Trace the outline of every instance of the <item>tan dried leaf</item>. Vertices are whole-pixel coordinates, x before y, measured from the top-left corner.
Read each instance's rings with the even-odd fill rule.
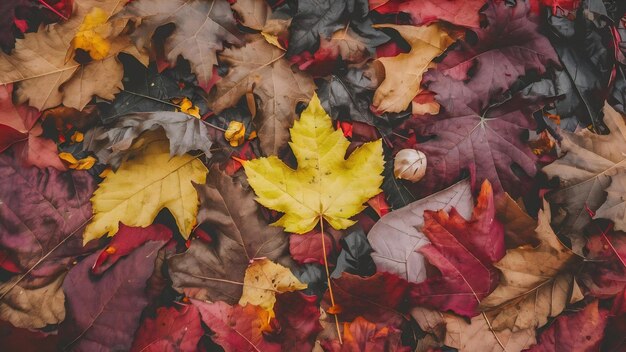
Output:
[[[557,206],[566,212],[566,216],[557,224],[557,233],[571,238],[573,250],[580,255],[585,244],[582,229],[590,222],[591,217],[588,213],[587,207],[595,212],[605,201],[605,191],[611,182],[611,178],[626,167],[626,126],[622,115],[606,104],[604,108],[604,121],[611,132],[607,135],[599,135],[587,130],[582,130],[572,133],[562,132],[561,148],[565,155],[552,163],[544,167],[543,171],[550,177],[559,177],[561,187],[556,191],[548,194],[547,198],[553,206]]]
[[[65,318],[65,296],[61,287],[66,273],[63,273],[54,280],[45,286],[33,289],[29,289],[21,287],[18,282],[19,277],[14,278],[0,285],[0,296],[5,295],[0,302],[0,319],[7,321],[17,327],[22,328],[35,329],[62,322]]]
[[[291,68],[290,64],[284,57],[284,51],[266,42],[261,35],[255,35],[253,40],[240,48],[227,48],[220,56],[220,60],[230,66],[229,73],[216,84],[216,90],[211,107],[217,114],[234,105],[247,93],[251,91],[260,98],[261,102],[254,121],[263,151],[267,154],[275,154],[286,145],[289,138],[289,130],[296,116],[296,105],[300,102],[308,102],[315,89],[312,78],[304,73]]]
[[[246,27],[257,30],[263,30],[269,17],[272,12],[270,7],[265,0],[238,0],[233,4],[231,5],[232,9],[238,14],[241,19],[241,23]]]
[[[606,189],[607,195],[607,199],[598,210],[596,213],[595,218],[603,218],[613,220],[615,229],[621,231],[626,231],[626,174],[622,169],[618,174],[612,177],[611,185]]]
[[[495,265],[502,273],[500,284],[489,296],[482,300],[480,307],[494,317],[492,321],[493,328],[498,331],[509,329],[513,331],[538,328],[546,324],[549,317],[554,317],[561,313],[570,300],[574,291],[574,275],[571,269],[580,263],[580,258],[560,242],[550,226],[550,212],[548,204],[544,202],[544,210],[540,211],[538,217],[538,222],[535,232],[535,239],[540,243],[536,246],[526,245],[507,251],[506,255]]]
[[[411,51],[392,57],[379,58],[376,62],[384,67],[385,78],[376,91],[373,100],[373,104],[380,112],[400,112],[406,109],[419,91],[423,75],[432,64],[433,59],[440,55],[449,46],[456,41],[456,35],[450,33],[444,25],[435,23],[428,26],[419,27],[408,25],[376,25],[375,28],[391,28],[397,31],[408,43],[411,47]]]
[[[528,348],[536,343],[536,334],[534,329],[528,329],[513,331],[509,329],[505,329],[501,331],[493,331],[490,327],[486,316],[482,314],[477,316],[473,317],[469,323],[464,319],[453,314],[440,312],[421,307],[416,307],[411,310],[411,314],[423,330],[434,335],[447,346],[458,349],[459,352],[500,352],[504,351],[513,352],[521,351]]]
[[[0,52],[0,85],[20,81],[16,94],[19,103],[28,102],[32,106],[42,110],[62,104],[81,111],[94,95],[111,100],[122,87],[123,67],[116,59],[117,53],[126,52],[134,56],[147,65],[147,57],[136,50],[128,37],[122,34],[127,21],[114,21],[110,37],[111,47],[106,57],[102,60],[92,61],[82,65],[72,60],[66,61],[66,54],[71,51],[71,42],[85,16],[95,7],[99,7],[111,15],[117,13],[127,1],[113,0],[75,0],[73,16],[66,23],[52,24],[42,28],[37,33],[26,33],[24,39],[17,40],[15,50],[9,55]]]
[[[222,41],[234,44],[241,44],[237,36],[239,32],[236,27],[230,6],[226,0],[135,0],[115,17],[125,19],[133,19],[138,25],[136,30],[133,34],[133,39],[138,48],[148,48],[153,34],[158,27],[170,23],[176,23],[176,30],[165,40],[165,49],[167,58],[171,64],[175,64],[180,54],[190,62],[192,69],[196,74],[201,85],[210,82],[213,70],[213,66],[217,64],[216,52],[223,49]]]

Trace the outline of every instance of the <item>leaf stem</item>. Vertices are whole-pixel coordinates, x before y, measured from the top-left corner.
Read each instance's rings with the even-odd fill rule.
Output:
[[[60,12],[50,5],[43,0],[38,0],[41,4],[61,18],[66,21],[68,20],[68,17],[67,17],[60,13]]]
[[[151,100],[180,109],[180,105],[175,104],[167,101],[146,95],[127,90],[121,90],[127,93]],[[222,132],[226,132],[226,130],[201,119],[199,119],[200,121],[206,125]],[[185,111],[180,113],[185,113],[186,115]]]
[[[332,308],[336,308],[334,296],[332,288],[331,279],[329,271],[328,261],[326,251],[325,241],[324,226],[324,221],[322,216],[320,214],[320,220],[321,234],[323,254],[324,264],[325,269],[327,277],[327,281]],[[337,314],[330,313],[334,316],[336,328],[338,336],[339,344],[343,344],[339,323],[338,319]]]

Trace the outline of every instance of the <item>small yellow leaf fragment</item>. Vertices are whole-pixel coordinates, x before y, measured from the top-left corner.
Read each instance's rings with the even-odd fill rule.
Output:
[[[65,162],[68,168],[78,170],[87,170],[92,168],[98,160],[91,156],[78,160],[71,153],[63,152],[59,154],[59,158]]]
[[[71,137],[71,141],[74,143],[79,143],[83,141],[84,139],[84,134],[78,131],[75,131]]]
[[[185,97],[181,100],[177,99],[174,103],[179,104],[179,107],[180,111],[188,114],[193,116],[197,118],[201,118],[199,109],[197,106],[193,105],[192,101]]]
[[[134,158],[124,161],[116,172],[111,172],[99,185],[91,199],[94,216],[83,232],[83,243],[106,235],[113,236],[118,232],[120,222],[130,226],[145,227],[151,224],[162,209],[167,208],[174,218],[182,236],[187,239],[196,223],[196,218],[198,211],[198,195],[192,183],[204,184],[208,170],[201,161],[191,155],[171,156],[168,138],[159,131],[143,134],[132,146],[142,143],[145,146],[141,154]]]
[[[241,122],[237,121],[231,121],[227,129],[224,134],[225,138],[229,142],[231,146],[236,147],[243,143],[245,135],[245,126]]]
[[[108,167],[104,169],[98,176],[102,178],[106,178],[111,172],[112,171],[110,167]]]
[[[107,24],[109,14],[101,8],[95,7],[86,15],[75,36],[72,41],[72,47],[74,50],[81,49],[88,53],[93,60],[101,60],[105,58],[109,52],[111,45],[107,39],[111,32],[112,28],[110,24]]]
[[[264,32],[261,32],[261,34],[268,43],[273,45],[282,50],[286,50],[280,43],[278,39],[278,36]]]
[[[69,164],[75,164],[79,161],[70,153],[64,152],[60,152],[62,153],[59,153],[59,158]]]
[[[273,316],[273,308],[276,301],[275,295],[278,293],[291,292],[306,289],[307,285],[299,281],[291,272],[288,268],[264,258],[253,261],[248,267],[245,272],[243,292],[239,302],[240,305],[253,304],[261,307],[267,311]]]

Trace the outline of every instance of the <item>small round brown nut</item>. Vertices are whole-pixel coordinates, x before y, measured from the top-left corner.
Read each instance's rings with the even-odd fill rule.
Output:
[[[427,160],[426,156],[423,152],[412,149],[403,149],[397,153],[394,159],[394,174],[396,178],[403,179],[413,182],[416,182],[423,178],[425,174],[427,165]]]

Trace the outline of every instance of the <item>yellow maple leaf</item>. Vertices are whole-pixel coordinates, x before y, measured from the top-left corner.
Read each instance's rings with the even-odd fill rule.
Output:
[[[112,44],[106,39],[112,33],[112,25],[107,23],[110,14],[98,7],[95,7],[86,15],[77,32],[72,41],[72,52],[77,49],[81,49],[88,53],[93,60],[101,60],[107,57]]]
[[[239,301],[239,305],[253,304],[261,307],[267,311],[273,316],[273,308],[276,301],[275,294],[280,293],[289,292],[306,289],[308,285],[299,281],[292,273],[289,269],[266,258],[255,260],[247,267],[244,278],[244,283],[242,295]]]
[[[142,227],[149,226],[161,209],[168,208],[174,218],[183,237],[188,238],[195,224],[198,210],[198,195],[192,183],[204,184],[208,170],[200,160],[188,154],[171,157],[168,139],[161,133],[153,132],[144,135],[135,142],[143,145],[142,153],[136,157],[123,162],[118,170],[107,175],[106,179],[101,183],[91,199],[94,216],[92,221],[86,226],[84,234],[84,243],[105,235],[114,236],[118,230],[118,223],[121,222],[129,226]]]
[[[400,112],[406,109],[419,91],[423,75],[429,68],[433,66],[432,61],[438,56],[461,35],[451,31],[441,24],[435,23],[430,25],[418,27],[409,25],[376,25],[377,28],[391,28],[397,31],[411,46],[411,50],[407,53],[402,53],[396,56],[380,58],[375,61],[384,67],[385,79],[377,89],[373,99],[373,105],[379,110],[385,112]]]
[[[364,210],[363,203],[380,192],[384,164],[381,139],[367,143],[356,149],[346,160],[345,155],[350,142],[346,139],[341,131],[333,129],[331,119],[323,109],[317,95],[313,95],[310,103],[290,130],[291,138],[290,145],[299,166],[295,171],[275,156],[245,161],[244,166],[249,183],[257,195],[257,201],[268,208],[286,213],[272,225],[283,226],[287,232],[302,233],[312,230],[322,217],[335,229],[344,229],[355,223],[349,218]]]

